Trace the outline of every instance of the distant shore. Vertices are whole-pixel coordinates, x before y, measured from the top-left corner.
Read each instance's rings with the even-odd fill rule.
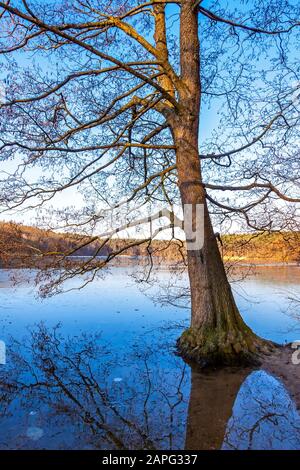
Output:
[[[185,243],[181,240],[163,240],[157,239],[141,242],[141,239],[113,238],[106,240],[99,239],[94,233],[90,238],[86,234],[74,233],[64,233],[11,223],[0,222],[0,267],[35,267],[40,259],[60,257],[71,261],[90,258],[95,260],[109,258],[125,259],[134,261],[151,257],[156,263],[178,264],[186,262],[186,256]],[[254,265],[267,266],[300,265],[300,232],[279,232],[273,233],[225,234],[220,236],[216,234],[220,251],[224,262],[228,264],[243,266]]]

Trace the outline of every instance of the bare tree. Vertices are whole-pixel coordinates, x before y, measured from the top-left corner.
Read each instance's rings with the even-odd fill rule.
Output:
[[[274,0],[246,3],[239,11],[222,8],[222,2],[213,1],[206,7],[196,0],[161,1],[117,1],[105,2],[93,0],[62,1],[50,3],[17,1],[0,2],[2,63],[6,79],[6,98],[1,107],[1,159],[11,161],[1,179],[1,202],[4,210],[41,210],[70,189],[77,188],[86,200],[82,209],[62,211],[62,228],[74,229],[88,236],[70,253],[53,253],[58,270],[52,270],[46,293],[58,291],[63,281],[78,274],[89,275],[90,280],[115,257],[136,245],[145,245],[150,254],[152,239],[163,230],[170,229],[175,239],[173,204],[180,200],[182,205],[204,206],[204,243],[202,248],[187,250],[187,258],[191,298],[191,326],[177,342],[183,356],[203,364],[229,364],[252,363],[273,345],[259,338],[245,325],[239,313],[228,281],[212,224],[212,216],[224,223],[242,219],[252,231],[293,230],[297,225],[296,212],[299,160],[296,144],[299,133],[298,67],[295,53],[299,38],[299,6],[293,2]],[[145,203],[167,205],[169,222],[137,240],[123,239],[123,244],[100,261],[97,256],[115,234],[129,227],[137,227],[149,222],[145,215],[137,217]],[[216,129],[199,140],[199,121],[201,108],[204,131],[208,103],[221,112]],[[96,240],[100,241],[93,256],[79,266],[66,262],[66,256]],[[109,209],[114,208],[118,217],[126,206],[126,223],[109,230],[103,229]],[[153,219],[160,219],[161,213],[157,212]]]

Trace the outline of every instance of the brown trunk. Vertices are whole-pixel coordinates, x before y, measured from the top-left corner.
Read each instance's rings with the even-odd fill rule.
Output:
[[[201,182],[201,176],[198,153],[196,144],[197,134],[191,134],[191,127],[173,129],[177,148],[177,159],[178,175],[182,204],[204,204],[204,243],[201,249],[188,250],[187,254],[189,279],[190,283],[192,316],[190,329],[185,331],[178,342],[179,350],[184,357],[205,365],[226,364],[230,365],[256,363],[260,352],[271,345],[257,337],[243,321],[237,308],[225,270],[211,222],[206,202],[205,191]]]
[[[251,363],[255,361],[259,352],[263,349],[270,347],[270,343],[264,341],[257,337],[243,321],[237,309],[220,254],[207,207],[205,191],[202,182],[201,170],[198,149],[199,117],[201,91],[200,76],[200,63],[197,12],[193,8],[194,0],[183,0],[181,8],[180,44],[181,50],[181,77],[185,88],[180,92],[179,109],[171,124],[175,141],[178,178],[182,204],[204,204],[204,244],[202,249],[188,250],[188,270],[190,283],[192,316],[191,326],[181,337],[178,341],[178,346],[182,355],[203,365],[216,364],[230,364]]]

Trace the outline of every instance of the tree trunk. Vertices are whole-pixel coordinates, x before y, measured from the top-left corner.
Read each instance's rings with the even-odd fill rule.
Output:
[[[198,33],[198,21],[196,9],[193,8],[194,0],[183,0],[181,7],[180,34],[181,62],[181,76],[184,86],[179,98],[179,110],[171,123],[176,149],[176,157],[178,176],[178,183],[180,190],[182,205],[190,204],[194,207],[198,204],[204,204],[204,244],[202,249],[187,250],[188,270],[191,293],[191,305],[192,313],[191,326],[181,337],[178,341],[178,348],[183,356],[204,365],[226,364],[231,365],[257,362],[260,352],[268,350],[272,344],[257,337],[243,321],[236,306],[220,254],[212,226],[207,206],[205,190],[203,186],[198,148],[199,118],[201,93],[200,72],[200,55]]]
[[[187,255],[191,297],[191,326],[181,337],[178,341],[178,348],[183,356],[202,365],[232,365],[257,363],[260,352],[267,352],[272,344],[257,337],[241,318],[230,287],[211,222],[207,206],[204,187],[201,182],[201,174],[197,149],[195,143],[198,134],[191,135],[191,127],[187,126],[184,133],[180,132],[183,138],[177,140],[177,161],[179,185],[181,194],[182,204],[204,205],[204,243],[201,249],[188,250]]]

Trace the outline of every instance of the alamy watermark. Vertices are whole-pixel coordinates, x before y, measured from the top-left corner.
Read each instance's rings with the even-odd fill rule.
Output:
[[[1,80],[0,81],[0,106],[6,102],[6,87],[5,83]]]
[[[297,365],[299,365],[300,363],[300,340],[298,340],[291,343],[291,348],[296,350],[292,353],[292,364]]]
[[[6,346],[4,341],[0,340],[0,365],[5,365],[6,363]]]
[[[164,208],[153,211],[151,206],[142,205],[139,207],[130,208],[127,204],[121,204],[103,211],[99,218],[106,222],[107,226],[107,230],[99,235],[99,238],[108,238],[125,231],[129,230],[134,231],[141,237],[146,239],[150,237],[152,240],[162,232],[168,230],[172,232],[173,238],[185,238],[187,250],[201,250],[204,243],[204,204],[184,204],[183,207],[174,205],[169,208]]]

